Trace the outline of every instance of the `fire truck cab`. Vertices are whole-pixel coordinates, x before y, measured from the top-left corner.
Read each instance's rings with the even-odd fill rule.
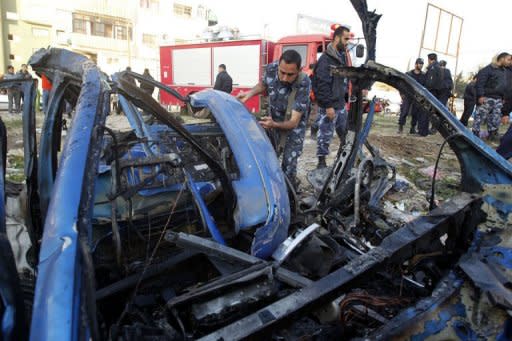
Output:
[[[310,75],[319,57],[325,50],[327,46],[332,40],[331,36],[319,34],[285,36],[274,43],[263,39],[213,42],[164,46],[160,47],[161,77],[161,82],[177,91],[184,96],[209,88],[213,88],[219,64],[225,64],[228,72],[233,80],[233,89],[231,94],[235,96],[240,92],[248,91],[260,80],[267,64],[279,59],[283,52],[290,49],[294,49],[301,55],[303,71]],[[185,105],[169,94],[161,93],[161,103],[167,106],[172,111],[178,111]],[[363,58],[361,51],[365,47],[351,43],[348,48],[348,61],[350,66],[354,60]],[[251,112],[262,112],[264,102],[260,96],[255,96],[245,104]]]

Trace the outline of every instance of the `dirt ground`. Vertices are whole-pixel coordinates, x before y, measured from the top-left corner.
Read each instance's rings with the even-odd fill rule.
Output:
[[[409,190],[403,193],[390,192],[385,199],[390,201],[398,207],[408,210],[424,211],[427,207],[427,200],[431,189],[433,170],[439,150],[444,140],[439,133],[425,137],[408,134],[409,129],[407,124],[403,134],[397,134],[397,115],[393,114],[388,115],[378,114],[375,118],[369,137],[370,144],[379,150],[380,154],[389,163],[396,168],[398,178],[410,183]],[[441,202],[451,197],[459,190],[460,176],[460,169],[458,159],[447,144],[443,150],[436,178],[436,201]],[[308,130],[303,152],[299,162],[298,177],[301,182],[301,188],[309,193],[313,190],[307,179],[308,172],[316,168],[317,161],[316,154],[316,141],[312,139]],[[327,159],[329,166],[334,162],[339,144],[339,139],[335,136],[331,145],[330,154]],[[497,143],[489,143],[493,148],[497,148]],[[507,127],[501,127],[500,132],[504,133]]]

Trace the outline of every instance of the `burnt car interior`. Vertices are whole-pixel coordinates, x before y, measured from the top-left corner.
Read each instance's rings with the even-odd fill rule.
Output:
[[[1,305],[5,339],[24,339],[38,334],[47,339],[142,340],[220,340],[261,339],[278,340],[383,339],[414,336],[424,339],[449,328],[450,336],[478,335],[484,337],[499,336],[512,306],[510,287],[512,256],[507,229],[511,198],[512,167],[485,144],[470,133],[429,92],[405,74],[375,62],[376,27],[380,16],[368,10],[365,1],[351,0],[362,21],[369,58],[363,66],[332,69],[333,76],[349,78],[352,85],[347,133],[332,168],[308,174],[315,193],[297,194],[280,171],[276,154],[257,155],[249,164],[238,155],[239,147],[224,120],[235,114],[248,124],[237,134],[250,136],[250,143],[264,145],[260,151],[272,150],[271,143],[248,111],[234,99],[209,91],[184,98],[167,86],[129,71],[106,76],[90,60],[76,53],[58,49],[40,49],[29,60],[34,71],[47,75],[54,85],[40,137],[36,138],[35,87],[33,81],[21,81],[25,100],[23,119],[26,207],[23,224],[30,243],[22,268],[18,255],[20,248],[6,231],[4,195],[0,201],[0,242],[2,246]],[[383,209],[383,198],[396,183],[397,171],[368,140],[375,113],[371,102],[369,113],[364,113],[363,92],[375,82],[385,83],[408,95],[428,114],[444,140],[437,161],[446,145],[458,159],[461,176],[458,194],[436,206],[435,174],[432,181],[428,213],[407,221],[391,216]],[[200,123],[183,123],[133,83],[135,79],[172,94],[198,112],[207,109]],[[130,127],[121,130],[107,122],[113,95]],[[0,184],[5,194],[10,185],[4,178],[8,130],[0,124],[2,158]],[[276,177],[260,194],[260,179],[246,177],[248,165],[258,168],[261,179]],[[492,317],[493,323],[475,322],[470,307]],[[67,136],[62,136],[62,121],[71,112]],[[443,328],[433,328],[428,323],[442,323]]]

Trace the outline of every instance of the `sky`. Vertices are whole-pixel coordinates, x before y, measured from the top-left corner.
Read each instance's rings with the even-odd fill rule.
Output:
[[[491,0],[479,1],[457,0],[368,0],[368,8],[383,15],[377,27],[377,41],[376,58],[377,62],[388,65],[403,71],[413,67],[414,61],[418,56],[425,19],[427,2],[463,18],[458,67],[458,72],[468,73],[477,71],[479,67],[487,65],[495,54],[505,51],[512,52],[512,41],[508,28],[512,14],[512,0]],[[350,25],[356,36],[362,36],[361,23],[349,0],[332,1],[318,0],[313,2],[264,0],[250,2],[226,0],[218,0],[207,5],[216,12],[220,25],[235,26],[239,28],[242,36],[254,35],[265,36],[274,41],[284,36],[295,34],[297,13]],[[446,46],[449,29],[449,17],[442,17],[438,41],[439,45]],[[437,14],[431,11],[426,36],[427,43],[433,43],[437,18]],[[455,53],[456,47],[455,42],[457,19],[453,25],[450,49]],[[447,56],[440,56],[440,59],[445,59],[453,74],[455,67],[455,59]],[[421,57],[425,58],[429,51],[423,49]]]

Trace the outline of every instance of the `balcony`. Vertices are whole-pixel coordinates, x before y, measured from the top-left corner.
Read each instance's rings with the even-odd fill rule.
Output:
[[[101,50],[106,51],[104,50],[119,52],[124,52],[128,51],[128,41],[109,38],[98,36],[88,35],[76,33],[71,33],[70,36],[71,44],[73,48],[79,48],[91,50],[96,51]],[[133,49],[133,43],[132,46]]]

